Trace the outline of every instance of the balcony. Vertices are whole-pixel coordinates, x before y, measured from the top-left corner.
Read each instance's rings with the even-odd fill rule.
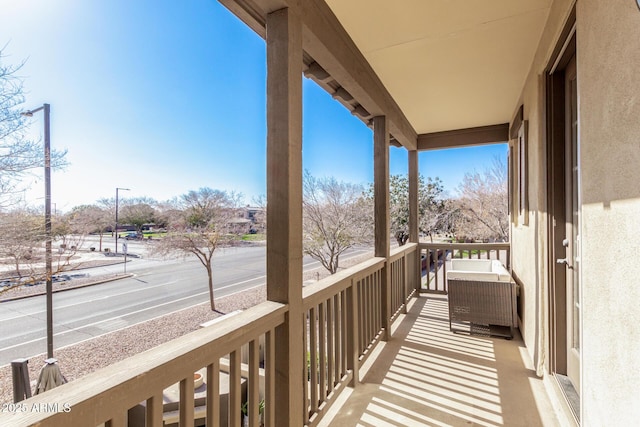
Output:
[[[442,276],[447,264],[443,257],[429,266],[430,274],[420,275],[419,251],[442,251],[456,257],[463,248],[437,247],[430,245],[408,244],[392,252],[388,260],[377,257],[327,278],[303,289],[302,349],[297,365],[303,367],[302,381],[292,388],[299,404],[299,419],[303,425],[462,425],[471,423],[485,426],[516,425],[554,425],[548,414],[552,413],[541,382],[527,364],[524,345],[518,337],[511,341],[483,335],[480,330],[471,335],[450,332],[445,291],[429,292],[430,282]],[[279,398],[276,382],[277,376],[294,377],[292,370],[281,371],[276,362],[294,358],[275,343],[290,312],[288,305],[268,301],[222,321],[214,327],[202,329],[22,402],[23,408],[49,408],[40,412],[30,410],[0,414],[0,425],[79,426],[134,426],[133,412],[141,409],[147,426],[161,426],[173,416],[181,426],[220,425],[220,413],[225,412],[222,425],[241,426],[243,404],[247,401],[249,426],[278,426],[277,415]],[[163,390],[179,382],[180,408],[169,415],[163,407]],[[199,403],[194,397],[193,373],[204,368],[206,385],[213,383]],[[500,257],[495,245],[465,246],[470,255]],[[264,399],[264,414],[258,409]],[[392,324],[388,335],[384,324]],[[221,412],[220,401],[228,407]],[[221,389],[229,391],[222,397]]]

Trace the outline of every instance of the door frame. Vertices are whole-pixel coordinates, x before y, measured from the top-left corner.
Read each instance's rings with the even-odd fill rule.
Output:
[[[566,194],[565,165],[566,130],[565,97],[565,69],[570,59],[576,55],[576,18],[574,6],[545,72],[546,106],[545,104],[546,120],[547,202],[547,238],[548,287],[549,303],[548,307],[549,321],[549,370],[551,374],[567,375],[567,359],[569,350],[567,342],[568,335],[567,326],[567,292],[566,267],[562,264],[557,264],[556,259],[565,258],[565,248],[562,241],[566,239],[566,197],[571,196]]]

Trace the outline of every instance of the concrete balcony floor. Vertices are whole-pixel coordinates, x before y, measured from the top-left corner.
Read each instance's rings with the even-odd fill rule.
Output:
[[[536,376],[519,333],[513,340],[449,332],[447,296],[420,296],[410,303],[408,313],[394,323],[393,339],[378,346],[361,371],[361,384],[354,389],[348,388],[327,414],[320,426],[356,426],[375,427],[394,426],[559,426],[542,380]]]

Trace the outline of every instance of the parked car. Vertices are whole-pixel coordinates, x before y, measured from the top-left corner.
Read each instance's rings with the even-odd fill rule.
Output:
[[[136,240],[143,239],[143,234],[139,232],[127,232],[123,237],[127,240]]]

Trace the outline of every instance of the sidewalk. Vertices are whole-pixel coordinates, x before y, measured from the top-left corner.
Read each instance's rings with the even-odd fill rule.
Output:
[[[117,256],[106,256],[102,252],[77,252],[69,265],[64,267],[63,271],[53,275],[53,293],[86,286],[94,285],[132,276],[132,274],[127,274],[119,273],[115,274],[89,275],[81,271],[89,268],[119,264],[124,263],[124,257],[119,255]],[[36,284],[14,286],[10,288],[0,287],[0,302],[9,301],[39,295],[44,295],[46,291],[44,282],[40,282]],[[13,266],[5,264],[0,264],[0,273],[16,270]]]

